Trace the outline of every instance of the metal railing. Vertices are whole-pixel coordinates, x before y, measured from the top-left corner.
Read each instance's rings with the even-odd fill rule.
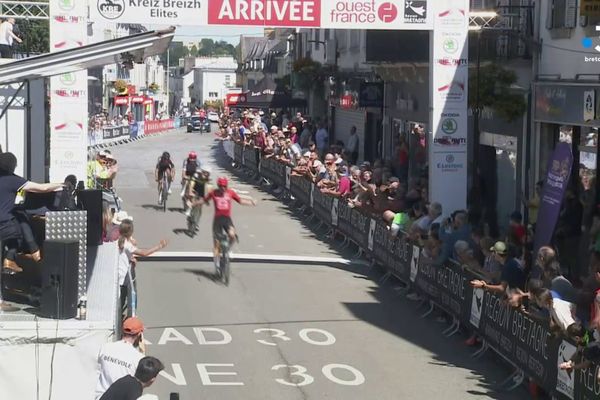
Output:
[[[33,20],[49,20],[49,3],[46,1],[24,1],[0,0],[0,18],[30,19]]]

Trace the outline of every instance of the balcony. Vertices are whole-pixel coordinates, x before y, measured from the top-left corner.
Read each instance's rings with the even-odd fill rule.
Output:
[[[491,9],[482,10],[472,9],[470,17],[470,37],[469,50],[470,54],[475,54],[479,45],[482,59],[495,61],[519,58],[530,59],[532,54],[533,41],[534,5],[520,5],[504,4]],[[514,3],[509,1],[504,3]]]

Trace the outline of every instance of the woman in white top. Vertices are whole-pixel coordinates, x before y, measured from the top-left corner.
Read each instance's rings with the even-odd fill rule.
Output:
[[[132,219],[127,219],[122,222],[119,229],[120,235],[118,240],[119,254],[118,268],[119,282],[121,289],[120,293],[122,310],[127,304],[127,316],[135,316],[137,302],[137,298],[135,282],[135,256],[139,256],[146,257],[167,246],[167,240],[161,240],[158,245],[148,249],[141,249],[137,247],[135,241],[132,237],[134,229]]]

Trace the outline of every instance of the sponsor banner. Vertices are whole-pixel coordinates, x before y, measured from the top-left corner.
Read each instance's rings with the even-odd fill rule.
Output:
[[[148,135],[149,134],[154,134],[172,129],[174,129],[174,122],[171,118],[166,120],[145,121],[144,130],[144,134]]]
[[[227,95],[226,93],[225,105],[229,107],[234,107],[239,103],[246,103],[246,94],[240,93],[228,93]]]
[[[115,139],[123,137],[129,137],[130,135],[130,130],[129,126],[118,126],[120,127],[104,128],[102,131],[102,139],[110,141],[111,139]]]
[[[557,374],[557,379],[556,390],[565,395],[572,400],[574,399],[575,375],[574,371],[567,371],[558,369]],[[556,363],[556,365],[560,365],[562,363],[570,360],[576,351],[576,347],[572,344],[564,340],[563,339],[559,346]]]
[[[258,161],[259,157],[259,150],[253,147],[245,147],[243,151],[243,165],[248,168],[254,171],[258,171],[258,167],[259,163]]]
[[[338,230],[358,246],[364,249],[368,248],[368,243],[371,218],[355,209],[348,206],[347,202],[342,202],[338,204],[337,215]]]
[[[223,144],[223,148],[228,157],[233,160],[235,156],[234,155],[234,150],[235,146],[233,141],[229,140],[227,140],[222,142]]]
[[[87,70],[50,77],[50,166],[49,177],[52,182],[62,182],[67,175],[74,174],[80,179],[85,180],[87,169],[87,149],[90,138],[88,132],[88,86]],[[49,0],[49,36],[50,51],[54,52],[81,47],[87,44],[87,6],[85,2],[72,0]]]
[[[332,196],[324,195],[316,186],[313,190],[313,206],[312,206],[314,214],[323,222],[329,226],[333,225],[332,224],[332,214],[333,198]]]
[[[142,20],[149,24],[170,25],[206,25],[207,21],[207,0],[89,0],[90,19],[94,21],[101,21],[113,23],[138,23]]]
[[[311,196],[311,191],[313,186],[311,181],[304,177],[291,175],[290,180],[290,192],[293,197],[298,201],[305,205],[310,206]]]
[[[470,320],[469,321],[474,328],[479,328],[483,307],[484,290],[479,288],[473,288]]]
[[[283,188],[286,184],[286,165],[271,158],[261,160],[260,167],[261,167],[260,171],[261,175],[275,185]]]
[[[431,2],[431,12],[435,28],[432,35],[432,60],[431,77],[432,105],[431,122],[433,142],[429,149],[429,158],[434,166],[430,170],[429,188],[432,198],[439,199],[445,210],[466,209],[467,170],[466,166],[468,86],[468,18],[469,0],[448,0]]]
[[[321,27],[321,3],[328,3],[328,0],[208,0],[208,25],[215,25],[262,26],[273,27]]]
[[[244,150],[243,145],[237,142],[236,142],[234,146],[234,162],[239,165],[242,165],[243,159],[243,154]],[[265,161],[263,161],[264,165]]]
[[[328,0],[322,2],[323,6],[321,14],[321,24],[322,28],[341,29],[375,29],[398,30],[420,30],[431,29],[433,25],[433,19],[431,15],[431,10],[434,0],[368,0],[364,1],[348,0]]]
[[[377,221],[367,218],[367,227],[369,233],[367,241],[367,247],[371,241],[371,248],[372,254],[378,262],[393,271],[395,276],[404,281],[408,282],[410,274],[409,268],[412,255],[413,246],[406,240],[404,236],[398,237],[392,236],[386,225],[383,221]]]
[[[589,368],[575,371],[575,398],[579,400],[597,400],[600,396],[600,382],[597,378],[600,371],[600,366],[594,364]]]
[[[534,251],[536,252],[540,247],[550,244],[559,215],[563,198],[570,178],[573,161],[573,157],[570,144],[563,142],[559,142],[556,147],[548,163],[547,172],[543,187],[534,242]]]

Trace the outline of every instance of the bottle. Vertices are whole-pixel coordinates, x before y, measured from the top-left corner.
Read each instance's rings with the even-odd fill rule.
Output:
[[[87,314],[87,297],[85,296],[83,296],[80,301],[79,306],[79,319],[84,320],[86,320]]]

